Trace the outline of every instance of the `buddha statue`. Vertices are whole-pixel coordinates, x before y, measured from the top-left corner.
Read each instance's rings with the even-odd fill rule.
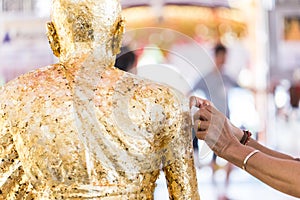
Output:
[[[120,70],[114,67],[115,58],[121,46],[124,22],[121,16],[121,7],[118,0],[53,0],[51,20],[47,25],[50,46],[60,62],[31,71],[5,84],[0,90],[0,199],[99,199],[103,200],[146,199],[154,199],[154,192],[159,174],[162,169],[166,178],[170,199],[178,199],[195,200],[199,199],[192,147],[191,120],[188,101],[181,93],[174,89]]]

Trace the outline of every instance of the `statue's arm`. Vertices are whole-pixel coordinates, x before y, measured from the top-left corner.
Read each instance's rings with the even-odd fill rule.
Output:
[[[31,186],[25,175],[24,171],[14,144],[13,137],[10,132],[10,127],[7,115],[9,114],[5,110],[6,105],[2,104],[0,106],[0,199],[34,199],[31,190]]]
[[[163,169],[166,176],[170,198],[175,200],[198,200],[200,199],[199,195],[195,168],[194,163],[192,140],[191,125],[191,119],[190,115],[188,111],[184,112],[177,112],[177,118],[179,114],[182,115],[178,119],[173,121],[178,125],[178,132],[174,133],[174,137],[168,147],[165,160],[163,164]]]

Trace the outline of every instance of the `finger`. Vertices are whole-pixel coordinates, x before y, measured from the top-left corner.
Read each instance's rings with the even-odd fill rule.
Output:
[[[196,108],[197,102],[196,98],[198,97],[192,96],[191,96],[189,100],[189,102],[190,110],[194,105]]]
[[[202,114],[203,110],[199,109],[193,116],[194,122],[195,122],[200,119],[203,120],[204,120],[206,119],[200,116],[204,115]]]
[[[221,112],[212,104],[208,105],[204,108],[207,109],[210,113],[214,113]]]
[[[208,130],[209,126],[210,126],[210,122],[207,121],[197,120],[195,122],[194,128],[196,131],[197,132],[205,131]]]
[[[207,131],[197,131],[195,134],[195,135],[197,138],[197,139],[201,140],[205,140],[206,139]]]
[[[199,109],[193,116],[193,120],[195,125],[196,123],[197,120],[208,121],[210,113],[208,110],[204,109]]]
[[[194,120],[201,119],[199,118],[204,119],[206,119],[207,120],[212,113],[212,110],[214,109],[210,108],[211,109],[207,108],[211,106],[205,106],[207,107],[200,108],[195,112],[193,116],[194,118]]]
[[[205,121],[209,121],[211,120],[212,112],[207,109],[206,110],[206,106],[205,108],[201,108],[195,113],[193,117],[194,117],[194,121],[199,120],[199,119]]]
[[[191,109],[193,106],[200,108],[204,106],[210,105],[211,103],[207,100],[194,96],[191,96],[190,99],[189,104]]]

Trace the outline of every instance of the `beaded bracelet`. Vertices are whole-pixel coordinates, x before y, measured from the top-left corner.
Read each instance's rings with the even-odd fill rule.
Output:
[[[250,139],[252,135],[252,133],[251,132],[247,130],[243,130],[244,135],[243,136],[241,140],[240,141],[241,144],[246,145],[247,145],[250,140]]]

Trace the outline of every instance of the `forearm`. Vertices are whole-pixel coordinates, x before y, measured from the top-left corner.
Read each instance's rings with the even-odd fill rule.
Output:
[[[276,158],[268,155],[262,152],[259,152],[250,157],[246,164],[246,171],[263,182],[272,187],[287,194],[297,197],[300,197],[300,162],[292,160]],[[226,154],[222,157],[231,162],[239,167],[243,166],[244,159],[254,150],[252,147],[240,145],[231,145],[228,149]]]
[[[250,139],[249,143],[247,145],[256,149],[257,149],[266,154],[273,157],[278,158],[290,160],[294,160],[295,159],[291,156],[275,151],[268,148],[262,145],[258,142],[252,139]]]
[[[285,159],[289,160],[293,160],[295,159],[291,156],[275,151],[268,148],[262,145],[254,139],[250,138],[249,143],[248,141],[247,146],[251,147],[260,151],[270,156],[277,158]],[[235,133],[234,133],[238,140],[240,141],[243,135],[243,131],[241,130],[236,130]]]
[[[271,150],[261,145],[254,140],[244,137],[244,132],[232,124],[229,119],[225,117],[222,113],[209,104],[205,106],[203,103],[198,106],[201,109],[194,115],[194,119],[198,120],[196,129],[198,138],[204,140],[209,147],[219,156],[239,167],[243,168],[255,177],[272,187],[287,194],[297,197],[300,197],[300,162],[287,155]],[[249,136],[249,134],[245,134],[245,136]],[[243,144],[240,143],[241,139]]]

